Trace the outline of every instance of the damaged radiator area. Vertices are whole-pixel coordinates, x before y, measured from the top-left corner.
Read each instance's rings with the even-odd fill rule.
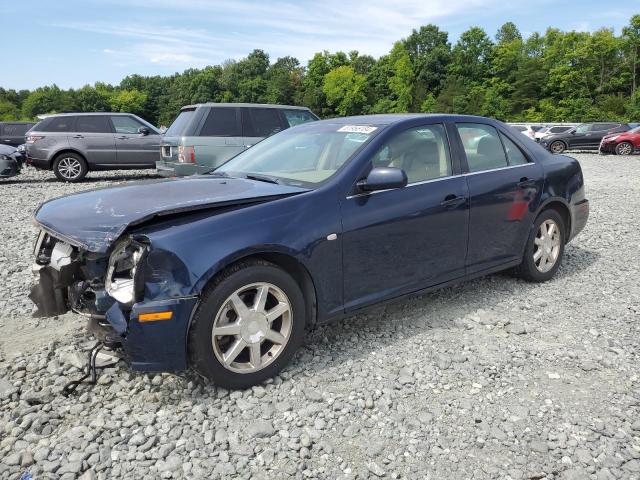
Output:
[[[105,276],[108,268],[109,256],[104,254],[98,254],[87,252],[55,238],[42,230],[39,235],[34,249],[35,259],[33,270],[38,277],[36,284],[32,288],[29,297],[37,307],[34,317],[49,317],[63,314],[71,310],[96,318],[104,318],[104,314],[115,301],[105,290]]]

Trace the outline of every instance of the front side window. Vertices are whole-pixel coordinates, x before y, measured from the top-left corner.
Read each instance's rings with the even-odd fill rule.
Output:
[[[528,163],[528,160],[518,146],[507,137],[501,133],[500,136],[504,145],[509,165],[511,166],[516,165],[522,165]]]
[[[581,134],[585,134],[589,132],[590,131],[592,126],[589,124],[580,124],[582,125],[578,125],[575,130],[575,133]]]
[[[470,173],[506,167],[508,165],[504,149],[498,133],[494,127],[485,124],[459,123],[456,126],[462,140]]]
[[[399,133],[384,145],[372,159],[373,167],[386,166],[400,168],[405,171],[409,184],[430,180],[451,175],[451,162],[446,133],[442,124],[433,124],[412,128]]]
[[[128,116],[121,115],[119,116],[111,116],[111,120],[113,124],[116,133],[123,134],[138,134],[139,128],[144,126],[142,123],[133,118]]]
[[[211,108],[199,134],[199,136],[222,137],[242,137],[237,120],[236,113],[236,108],[227,108],[221,107],[219,108]]]
[[[241,176],[253,173],[267,175],[287,184],[312,187],[325,181],[331,177],[380,131],[381,127],[368,125],[320,124],[311,122],[291,129],[287,129],[263,140],[230,160],[215,170],[215,173],[224,173],[233,176]]]
[[[305,110],[283,110],[287,122],[290,128],[291,127],[304,123],[317,120],[309,111]]]
[[[109,124],[106,116],[79,116],[76,123],[75,131],[79,132],[94,133],[111,133],[111,128]]]
[[[278,110],[274,108],[247,108],[243,110],[243,115],[244,137],[268,137],[284,129],[281,122],[281,118]]]

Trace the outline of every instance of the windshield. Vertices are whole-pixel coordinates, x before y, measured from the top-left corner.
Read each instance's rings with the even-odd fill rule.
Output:
[[[165,136],[169,137],[174,136],[182,136],[191,120],[195,112],[195,109],[191,109],[187,110],[182,110],[165,133]]]
[[[260,142],[230,160],[215,170],[215,173],[224,173],[234,176],[245,176],[253,174],[266,175],[279,181],[290,185],[311,186],[319,184],[333,175],[362,147],[379,131],[380,127],[367,125],[319,124],[313,122],[283,131]]]

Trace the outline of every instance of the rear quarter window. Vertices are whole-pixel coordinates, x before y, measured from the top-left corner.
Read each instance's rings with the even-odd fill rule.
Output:
[[[190,124],[194,116],[196,109],[188,109],[186,110],[182,110],[175,119],[165,133],[166,137],[177,136],[183,136]]]
[[[53,117],[45,120],[46,123],[41,130],[49,132],[68,132],[72,131],[75,127],[76,117],[70,116],[64,116],[62,117]]]

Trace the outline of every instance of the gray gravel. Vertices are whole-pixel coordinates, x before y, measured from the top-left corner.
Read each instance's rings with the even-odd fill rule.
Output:
[[[50,181],[51,175],[28,170],[12,182],[0,181],[3,244],[0,253],[0,307],[3,332],[0,368],[0,478],[17,478],[26,468],[37,478],[313,478],[640,479],[640,404],[639,333],[640,157],[622,158],[576,153],[584,168],[592,215],[586,230],[566,249],[564,262],[554,281],[540,285],[527,284],[503,273],[392,305],[313,331],[290,367],[272,381],[248,390],[230,392],[201,382],[192,375],[142,375],[121,366],[104,372],[98,385],[66,400],[58,393],[67,380],[79,374],[77,353],[93,345],[75,315],[36,321],[29,318],[30,251],[34,232],[28,217],[39,200],[148,174],[143,172],[92,174],[90,183],[65,185]]]

